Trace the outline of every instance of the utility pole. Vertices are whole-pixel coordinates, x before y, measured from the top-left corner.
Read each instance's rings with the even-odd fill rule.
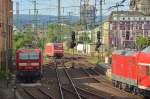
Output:
[[[62,1],[58,0],[58,23],[60,23],[61,10],[61,2]]]
[[[61,23],[60,25],[61,21],[60,23],[61,13],[61,2],[62,1],[58,0],[58,26],[60,29],[58,30],[58,34],[59,36],[57,37],[57,41],[58,43],[60,39],[61,40]]]
[[[72,16],[73,12],[68,12],[69,24],[70,25],[69,30],[71,33],[72,27],[71,29],[72,21]]]
[[[96,24],[96,17],[97,5],[97,0],[95,0],[95,11],[94,15],[95,13],[94,20],[94,28]]]
[[[8,52],[9,48],[8,50],[8,31],[9,33],[8,28],[8,22],[9,14],[7,14],[7,10],[6,6],[7,4],[6,3],[8,2],[4,1],[3,6],[4,4],[4,10],[3,8],[4,13],[3,14],[5,15],[2,15],[6,17],[3,17],[4,23],[3,22],[4,26],[4,43],[5,41],[4,45],[5,43],[4,47],[5,57],[4,56],[5,60],[5,64],[6,68],[5,66],[5,71],[7,75],[6,78],[8,83],[8,78],[9,74],[8,76],[9,71],[9,67],[7,66],[9,66],[8,61],[9,63],[9,58],[8,54],[9,56]]]
[[[37,20],[38,22],[37,17],[38,13],[37,4],[36,0],[33,1],[34,9],[34,21],[33,19],[34,23],[34,32],[37,33]]]
[[[100,41],[102,43],[101,48],[101,55],[99,57],[100,52],[99,54],[99,48],[98,51],[98,61],[101,60],[102,62],[103,56],[103,3],[105,3],[105,0],[100,0],[100,19],[101,23],[100,28],[100,32],[101,36]]]
[[[17,18],[16,16],[17,26],[16,26],[18,30],[19,28],[19,15],[20,17],[19,12],[19,2],[16,2],[16,14]]]
[[[50,11],[49,15],[50,14],[48,22],[50,23],[51,21],[51,9],[49,9],[49,13]],[[49,4],[49,7],[51,7],[51,1]],[[50,1],[52,0],[48,0]],[[48,25],[47,26],[48,28]]]
[[[117,21],[116,22],[117,22],[117,30],[116,30],[116,33],[114,35],[116,37],[115,40],[113,40],[114,42],[114,46],[118,48],[121,48],[121,45],[119,41],[119,33],[118,32],[119,32],[120,21],[119,21],[119,14],[118,15],[119,7],[124,6],[123,4],[126,0],[123,0],[122,2],[119,3],[116,3],[116,5],[109,8],[109,9],[112,9],[112,8],[117,8],[117,12],[116,12],[117,13],[117,16],[116,17],[117,17]],[[114,39],[114,38],[113,39]]]
[[[117,30],[116,35],[117,39],[116,40],[115,45],[118,49],[120,46],[120,42],[118,42],[119,40],[118,41],[119,37],[119,35],[118,31],[119,33],[119,28],[120,24],[118,10],[119,12],[119,8],[117,7],[119,7],[119,3],[116,3],[117,11]]]
[[[31,30],[31,9],[29,9],[29,26]]]
[[[84,27],[84,31],[83,38],[84,36],[83,43],[84,43],[83,46],[84,51],[85,55],[87,51],[87,33],[86,33],[88,29],[88,22],[89,18],[88,20],[89,16],[88,10],[89,12],[88,8],[89,10],[89,0],[80,0],[80,17],[81,25],[82,23]]]

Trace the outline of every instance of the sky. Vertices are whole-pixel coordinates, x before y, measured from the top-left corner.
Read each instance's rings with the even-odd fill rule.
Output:
[[[41,15],[57,15],[57,0],[36,0],[37,2],[37,8],[39,9],[38,14]],[[72,12],[72,15],[75,16],[79,16],[80,12],[79,8],[80,2],[80,0],[61,0],[61,15],[68,15],[69,12]],[[34,0],[13,0],[14,14],[16,14],[16,2],[19,2],[20,6],[19,9],[20,7],[20,14],[29,14],[29,9],[32,9],[31,12],[31,14],[35,13],[33,12],[33,3],[32,1]],[[103,15],[105,16],[109,15],[111,11],[116,10],[116,8],[112,9],[113,10],[108,10],[109,7],[113,6],[118,2],[123,1],[121,0],[105,0],[105,2],[103,6]],[[124,7],[120,7],[119,10],[128,10],[129,1],[131,0],[127,0],[124,4]],[[99,15],[99,0],[96,0],[97,2],[97,15]],[[94,4],[95,0],[88,0],[90,1],[90,4]]]

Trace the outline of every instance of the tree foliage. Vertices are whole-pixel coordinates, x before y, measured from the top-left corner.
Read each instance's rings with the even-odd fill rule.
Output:
[[[22,33],[23,32],[16,32],[18,33],[14,33],[13,38],[13,46],[14,52],[18,49],[24,47],[25,44],[29,44],[30,43],[31,45],[32,41],[32,36],[30,32],[26,32]]]
[[[149,42],[148,38],[146,38],[142,36],[136,38],[136,43],[139,49],[142,49],[146,47],[147,45],[148,47]]]
[[[64,37],[68,36],[72,28],[71,27],[67,25],[53,24],[49,24],[48,29],[48,34],[47,38],[48,36],[47,42],[57,42],[65,40]]]
[[[37,45],[39,47],[43,49],[43,51],[45,46],[46,40],[45,38],[42,38],[38,40]]]

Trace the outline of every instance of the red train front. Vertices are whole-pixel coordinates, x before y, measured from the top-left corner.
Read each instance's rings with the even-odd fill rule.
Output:
[[[112,57],[112,76],[113,84],[117,87],[127,90],[131,92],[143,94],[146,96],[149,96],[150,92],[150,47],[147,48],[140,52],[136,52],[127,50],[122,50],[113,52]]]
[[[60,58],[64,56],[64,50],[63,43],[47,43],[45,47],[45,54],[50,57],[53,57]]]
[[[16,53],[16,78],[20,81],[26,82],[26,81],[30,82],[35,81],[39,79],[41,79],[42,71],[42,51],[39,49],[19,49],[21,50],[17,50]]]

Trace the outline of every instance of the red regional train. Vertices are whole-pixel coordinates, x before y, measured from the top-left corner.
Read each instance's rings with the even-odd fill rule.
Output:
[[[144,51],[138,52],[126,50],[122,50],[114,51],[112,54],[112,81],[114,86],[124,90],[138,94],[140,94],[139,93],[149,97],[150,95],[150,47],[148,47],[143,50]]]
[[[60,58],[64,56],[64,50],[63,43],[47,43],[45,47],[45,55],[50,56],[48,57],[53,57]]]
[[[42,73],[42,51],[39,49],[20,49],[16,51],[16,77],[18,81],[29,82],[31,82],[36,81],[41,79]]]

